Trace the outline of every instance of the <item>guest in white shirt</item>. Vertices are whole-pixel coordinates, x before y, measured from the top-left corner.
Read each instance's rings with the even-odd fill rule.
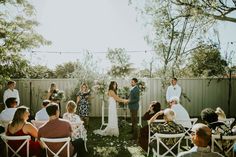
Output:
[[[182,125],[183,127],[187,128],[191,128],[192,124],[191,125],[191,120],[187,110],[179,103],[179,98],[175,96],[176,97],[172,97],[170,100],[170,107],[176,114],[175,122]]]
[[[0,116],[0,120],[5,122],[12,121],[13,118],[16,110],[16,107],[17,103],[16,98],[12,97],[9,98],[5,101],[7,108],[6,108],[1,112]]]
[[[37,112],[35,116],[35,120],[40,121],[45,121],[49,120],[49,117],[46,111],[46,106],[51,102],[48,100],[43,100],[42,109]]]
[[[172,78],[171,84],[167,89],[166,96],[166,100],[169,104],[171,98],[175,96],[179,98],[180,98],[181,94],[181,88],[177,83],[177,78]]]
[[[7,83],[8,89],[4,91],[3,100],[6,107],[6,100],[11,97],[12,97],[16,98],[17,104],[18,107],[20,103],[19,93],[17,89],[15,89],[16,85],[16,82],[14,81],[10,81]]]

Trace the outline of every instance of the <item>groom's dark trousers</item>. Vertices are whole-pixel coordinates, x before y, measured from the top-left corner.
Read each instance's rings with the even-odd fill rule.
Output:
[[[139,89],[136,85],[130,92],[129,101],[128,105],[130,110],[131,120],[132,125],[133,139],[135,139],[136,141],[138,133],[137,124],[137,115],[139,107]]]

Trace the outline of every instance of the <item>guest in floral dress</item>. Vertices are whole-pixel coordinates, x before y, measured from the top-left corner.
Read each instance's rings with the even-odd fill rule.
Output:
[[[80,90],[77,94],[77,101],[76,101],[78,106],[78,110],[77,112],[81,119],[85,122],[85,126],[88,127],[89,123],[89,103],[88,99],[90,94],[90,90],[88,88],[87,84],[83,83],[80,87]]]
[[[73,124],[73,126],[72,124],[72,141],[76,140],[74,139],[82,138],[83,140],[87,140],[87,132],[85,128],[84,129],[83,121],[81,121],[80,117],[76,114],[75,114],[77,106],[76,105],[74,101],[68,101],[68,104],[67,102],[66,108],[67,112],[63,114],[63,119],[65,119],[69,121],[69,122]],[[76,122],[76,125],[74,125],[75,124]]]

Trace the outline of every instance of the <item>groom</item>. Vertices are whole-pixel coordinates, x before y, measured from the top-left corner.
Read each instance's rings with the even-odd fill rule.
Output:
[[[132,78],[131,83],[132,88],[131,88],[130,92],[128,105],[129,107],[131,117],[132,129],[131,131],[133,135],[132,139],[135,140],[136,140],[138,135],[137,122],[137,115],[139,107],[139,101],[140,97],[139,88],[137,86],[138,81],[137,78]]]

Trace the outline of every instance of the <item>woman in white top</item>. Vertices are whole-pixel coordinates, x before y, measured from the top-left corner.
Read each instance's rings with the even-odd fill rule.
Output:
[[[66,104],[66,108],[67,112],[63,114],[63,119],[65,119],[69,121],[72,125],[72,141],[74,141],[76,139],[81,138],[85,140],[87,139],[87,132],[85,128],[84,129],[83,120],[82,122],[79,116],[80,115],[75,114],[77,105],[76,105],[74,101],[68,101],[67,106]]]
[[[119,136],[118,121],[116,106],[116,102],[119,102],[128,103],[128,100],[118,97],[117,92],[117,83],[115,81],[111,81],[109,86],[108,93],[108,97],[109,97],[108,101],[109,105],[108,108],[108,122],[107,127],[103,130],[94,130],[94,133],[97,134],[104,136]]]

